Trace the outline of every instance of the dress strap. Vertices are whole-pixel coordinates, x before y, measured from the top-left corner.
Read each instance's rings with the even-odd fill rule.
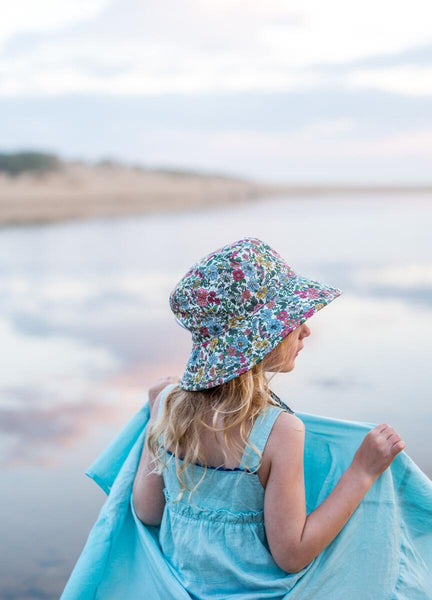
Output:
[[[263,451],[272,428],[277,418],[281,412],[284,412],[284,409],[268,404],[261,412],[255,420],[249,435],[249,443],[254,444],[262,453]],[[246,445],[242,458],[241,465],[244,469],[254,470],[258,467],[259,461],[259,457],[254,449]]]
[[[283,408],[288,412],[292,414],[295,414],[295,412],[289,407],[271,390],[270,389],[270,394],[275,401]]]

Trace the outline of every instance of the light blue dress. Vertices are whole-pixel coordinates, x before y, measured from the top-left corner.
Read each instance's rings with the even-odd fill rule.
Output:
[[[229,600],[432,600],[432,482],[405,452],[401,452],[373,484],[340,533],[311,563],[298,573],[288,574],[278,568],[269,552],[263,524],[263,493],[257,475],[209,469],[205,480],[192,497],[195,506],[186,504],[187,494],[177,506],[171,504],[178,490],[172,469],[166,470],[165,493],[167,502],[160,526],[145,526],[135,515],[132,499],[132,487],[142,451],[150,410],[148,400],[85,473],[107,493],[107,498],[62,593],[61,600]],[[307,514],[311,512],[325,500],[349,465],[360,443],[374,424],[336,419],[295,411],[305,424],[304,470]],[[255,423],[251,435],[262,451],[280,408],[270,407]],[[255,455],[251,450],[245,460],[255,461]]]
[[[283,598],[296,581],[306,572],[309,566],[296,574],[289,574],[278,567],[271,554],[265,532],[264,517],[264,489],[256,472],[247,472],[247,468],[252,471],[258,467],[258,455],[246,446],[241,461],[242,468],[230,469],[220,468],[208,468],[206,473],[203,466],[189,464],[185,474],[191,487],[204,477],[189,501],[189,493],[185,491],[182,499],[177,504],[173,502],[180,490],[175,468],[175,458],[172,454],[163,473],[166,504],[160,528],[159,539],[162,551],[179,581],[192,597],[201,600],[231,598],[250,600],[269,598]],[[283,408],[268,405],[256,419],[248,439],[262,452],[276,420]],[[166,394],[162,394],[159,409],[160,416]]]

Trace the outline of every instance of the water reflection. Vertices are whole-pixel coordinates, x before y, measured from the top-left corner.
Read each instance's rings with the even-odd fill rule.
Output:
[[[79,553],[104,497],[82,474],[146,398],[146,389],[162,375],[181,374],[190,349],[190,335],[175,322],[168,304],[169,292],[191,264],[209,251],[248,234],[257,236],[271,244],[301,274],[341,288],[344,295],[309,320],[311,333],[292,373],[274,378],[273,389],[295,410],[375,423],[388,421],[404,435],[407,453],[431,476],[429,441],[431,415],[429,358],[431,354],[432,249],[430,243],[432,203],[426,198],[380,198],[366,197],[259,201],[229,210],[83,222],[0,230],[0,340],[3,360],[0,375],[0,446],[4,494],[0,514],[0,523],[10,542],[7,562],[1,568],[1,598],[57,598]],[[38,540],[37,546],[28,543],[28,535]]]

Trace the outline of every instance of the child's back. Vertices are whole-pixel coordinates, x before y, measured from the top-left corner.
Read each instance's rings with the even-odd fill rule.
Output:
[[[282,598],[309,566],[295,573],[287,573],[277,565],[270,550],[266,533],[266,527],[277,525],[278,514],[271,510],[265,523],[264,509],[266,488],[271,465],[270,454],[277,451],[277,427],[273,427],[278,419],[278,424],[283,419],[289,423],[293,430],[302,422],[294,415],[276,406],[268,405],[255,421],[248,438],[263,454],[261,465],[256,473],[247,472],[245,468],[253,470],[258,466],[258,455],[248,448],[243,454],[241,461],[232,456],[232,462],[221,461],[216,444],[205,443],[207,462],[214,467],[208,467],[206,474],[189,501],[187,491],[178,503],[173,502],[180,490],[173,456],[164,470],[164,490],[166,504],[161,524],[159,538],[162,550],[178,578],[189,592],[201,600],[209,598]],[[204,474],[204,466],[188,465],[188,481],[192,487]],[[160,396],[159,415],[165,398],[171,386],[168,386]],[[274,443],[269,442],[273,429],[276,435]]]

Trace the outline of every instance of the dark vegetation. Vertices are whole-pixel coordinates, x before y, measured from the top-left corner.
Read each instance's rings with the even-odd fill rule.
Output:
[[[41,173],[58,170],[62,167],[62,162],[56,155],[47,153],[28,151],[21,151],[23,152],[11,153],[0,153],[0,172],[5,173],[11,176],[16,176],[26,172],[32,172]]]
[[[192,176],[207,178],[236,179],[240,181],[240,178],[225,174],[219,173],[201,172],[198,170],[179,169],[167,167],[148,167],[138,164],[129,164],[116,159],[106,158],[92,162],[82,160],[68,161],[64,161],[54,154],[34,151],[21,151],[13,153],[0,153],[0,173],[4,173],[12,177],[28,172],[39,174],[58,170],[65,167],[69,164],[73,164],[85,166],[90,166],[114,168],[127,168],[144,173],[158,173],[172,177],[186,178]]]

